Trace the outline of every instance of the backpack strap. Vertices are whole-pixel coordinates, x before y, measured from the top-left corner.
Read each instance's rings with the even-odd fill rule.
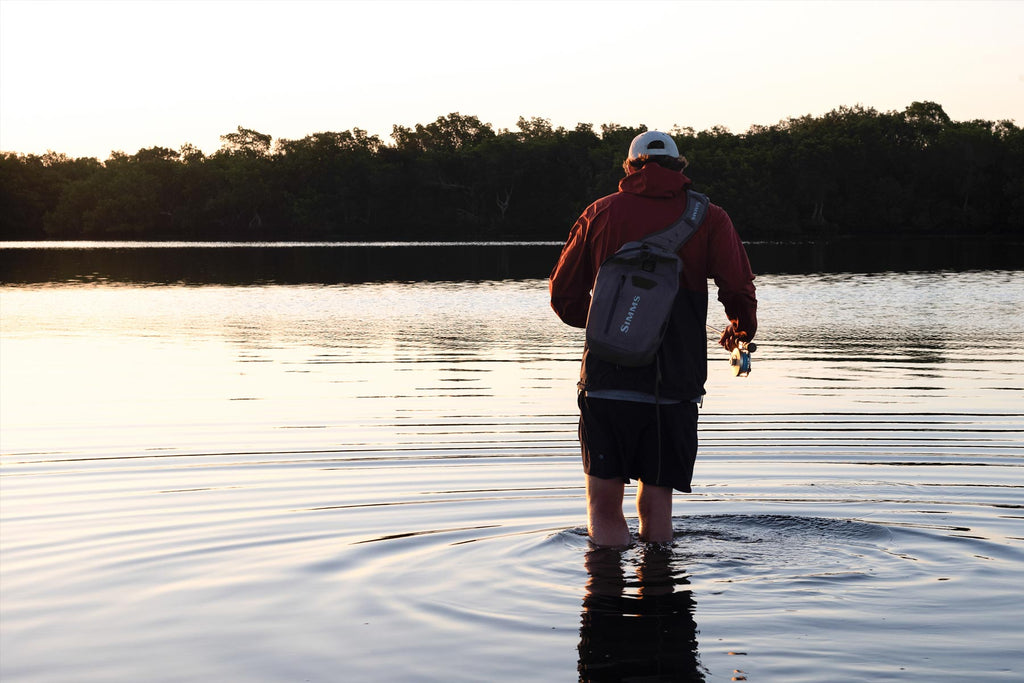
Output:
[[[705,218],[707,213],[709,201],[706,195],[687,189],[687,205],[681,217],[667,227],[651,234],[641,240],[645,244],[651,245],[672,253],[678,251],[700,226]]]

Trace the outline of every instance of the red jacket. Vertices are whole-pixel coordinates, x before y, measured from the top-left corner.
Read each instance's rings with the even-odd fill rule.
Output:
[[[711,203],[705,221],[679,252],[683,263],[679,293],[659,359],[662,377],[661,392],[663,396],[687,400],[702,395],[706,372],[706,323],[709,277],[715,281],[727,318],[738,320],[740,329],[746,332],[748,340],[753,338],[757,328],[754,277],[741,241],[726,211]],[[575,223],[549,281],[552,308],[566,324],[585,328],[592,287],[601,264],[625,242],[636,241],[674,222],[683,212],[690,180],[684,174],[651,163],[629,174],[619,182],[619,191],[592,203]],[[585,352],[581,386],[593,389],[631,389],[653,393],[654,368],[625,369],[602,361]]]

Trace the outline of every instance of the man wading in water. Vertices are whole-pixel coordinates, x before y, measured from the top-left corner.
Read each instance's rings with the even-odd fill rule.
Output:
[[[632,542],[622,507],[625,483],[638,479],[637,500],[640,539],[663,544],[672,540],[672,489],[689,493],[697,447],[697,413],[707,375],[706,326],[709,278],[713,278],[730,324],[719,341],[729,351],[741,340],[750,342],[757,329],[754,279],[745,250],[727,212],[712,203],[702,224],[679,251],[683,264],[679,290],[656,362],[642,367],[623,367],[604,360],[584,347],[579,390],[580,423],[579,432],[586,482],[589,536],[598,546],[624,546]],[[591,292],[600,265],[626,242],[637,241],[677,220],[686,208],[690,180],[683,172],[687,163],[668,134],[650,130],[634,138],[623,166],[626,176],[619,182],[619,191],[592,203],[575,223],[550,278],[551,306],[565,324],[586,328]]]

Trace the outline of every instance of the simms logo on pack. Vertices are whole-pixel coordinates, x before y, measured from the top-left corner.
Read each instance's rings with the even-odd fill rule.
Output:
[[[628,333],[630,326],[639,304],[641,297],[639,295],[634,296],[633,301],[630,307],[623,323],[620,327],[620,332],[624,333]]]

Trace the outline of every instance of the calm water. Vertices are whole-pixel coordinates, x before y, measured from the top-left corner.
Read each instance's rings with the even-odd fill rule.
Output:
[[[758,278],[762,325],[750,377],[733,378],[726,353],[709,346],[711,364],[694,495],[676,495],[676,540],[670,547],[591,552],[583,532],[584,500],[575,431],[575,386],[581,337],[549,313],[545,280],[244,286],[83,283],[8,284],[0,289],[0,418],[2,425],[0,608],[0,677],[5,681],[549,681],[616,680],[622,670],[682,681],[1019,681],[1024,679],[1024,358],[1024,272],[768,275]]]

